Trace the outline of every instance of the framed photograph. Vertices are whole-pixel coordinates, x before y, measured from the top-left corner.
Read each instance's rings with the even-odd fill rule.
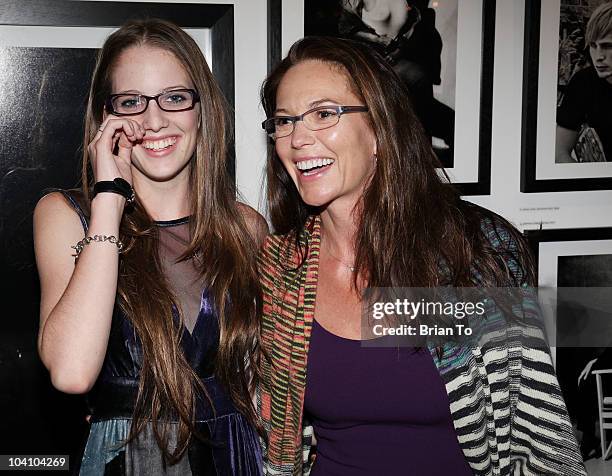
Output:
[[[364,42],[383,55],[413,93],[412,103],[432,142],[432,147],[446,171],[463,195],[485,195],[490,193],[491,145],[491,123],[496,0],[451,0],[447,1],[409,0],[388,0],[384,2],[360,0],[269,0],[269,25],[270,65],[275,64],[294,42],[303,36],[315,35],[336,36]]]
[[[572,229],[528,230],[525,234],[535,257],[541,307],[547,326],[547,333],[551,341],[551,351],[561,389],[571,417],[575,419],[584,406],[585,390],[577,386],[578,377],[589,361],[602,355],[608,347],[612,346],[612,238],[612,228],[584,228]],[[596,392],[592,389],[593,399]]]
[[[6,416],[0,447],[14,454],[77,454],[87,428],[85,417],[87,410],[83,397],[63,394],[52,389],[47,372],[39,359],[36,346],[39,314],[39,288],[33,250],[32,211],[43,190],[51,187],[70,188],[79,185],[84,113],[97,50],[109,34],[130,18],[158,17],[173,21],[183,27],[200,46],[229,103],[234,106],[234,5],[211,3],[171,3],[46,0],[0,0],[0,88],[2,92],[0,126],[0,270],[4,278],[3,292],[6,317],[0,326],[0,380],[4,383],[0,395],[0,412]]]
[[[601,54],[612,32],[609,19],[612,6],[606,9],[604,0],[587,0],[579,2],[571,0],[530,0],[525,2],[525,29],[523,87],[523,116],[521,174],[521,192],[538,192],[604,190],[612,190],[612,61],[609,55]],[[587,25],[593,17],[591,28],[587,31]]]

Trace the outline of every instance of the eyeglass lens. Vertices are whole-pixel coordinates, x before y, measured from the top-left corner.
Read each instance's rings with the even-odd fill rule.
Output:
[[[336,109],[330,108],[323,108],[321,109],[316,109],[308,112],[303,115],[302,119],[306,127],[311,130],[318,130],[330,127],[338,123],[340,115]],[[274,119],[273,123],[274,129],[273,133],[276,138],[283,137],[291,134],[293,130],[296,119],[293,117],[279,117]]]
[[[151,98],[142,95],[134,94],[125,94],[114,96],[112,100],[112,107],[115,112],[121,114],[137,114],[145,111],[148,105],[148,100],[155,99],[160,108],[165,111],[179,111],[191,108],[193,106],[194,98],[192,91],[170,91]]]

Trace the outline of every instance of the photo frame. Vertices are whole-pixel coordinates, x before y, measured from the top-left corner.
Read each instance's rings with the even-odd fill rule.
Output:
[[[204,53],[212,64],[212,72],[218,82],[225,97],[232,109],[235,107],[234,50],[234,5],[215,3],[166,3],[57,0],[50,2],[43,0],[31,0],[25,4],[17,0],[0,0],[0,25],[10,26],[16,29],[20,27],[42,27],[57,28],[68,27],[115,28],[132,18],[163,18],[173,22],[185,29],[205,29],[209,31],[210,50]],[[232,160],[229,171],[234,175],[235,165]],[[234,119],[232,115],[232,127]]]
[[[533,255],[536,269],[536,285],[551,302],[555,302],[562,296],[557,294],[559,288],[612,288],[612,227],[591,228],[526,230],[525,235]],[[557,322],[557,316],[547,316],[547,322]],[[548,328],[549,334],[557,330]]]
[[[524,232],[533,254],[537,271],[537,286],[542,287],[557,287],[560,281],[559,272],[556,260],[560,257],[596,255],[612,255],[612,227],[597,227],[595,228],[553,229],[533,230],[528,230]]]
[[[3,115],[0,125],[4,139],[0,145],[0,269],[5,278],[6,315],[19,317],[4,320],[0,332],[0,378],[5,383],[0,394],[0,407],[6,416],[5,427],[12,429],[0,438],[0,447],[15,454],[38,453],[68,454],[76,462],[87,428],[85,417],[87,410],[83,395],[66,395],[52,388],[47,371],[40,361],[36,346],[39,312],[39,288],[32,243],[32,212],[43,191],[50,187],[72,188],[78,185],[84,109],[96,51],[110,32],[132,18],[158,17],[173,21],[193,36],[212,65],[212,72],[233,111],[235,105],[234,62],[234,3],[155,3],[145,2],[45,0],[0,0],[0,58],[2,62],[1,86],[6,95],[1,99]],[[235,165],[232,158],[228,170],[235,177]],[[29,430],[36,427],[35,435]]]
[[[537,269],[537,281],[543,315],[547,324],[547,334],[555,339],[551,342],[551,353],[559,382],[570,415],[575,414],[585,403],[576,383],[578,377],[589,361],[599,356],[612,340],[610,313],[610,304],[612,284],[612,227],[602,228],[591,228],[527,230],[525,234],[534,256]]]
[[[491,185],[491,131],[496,0],[479,0],[475,1],[455,0],[450,2],[431,2],[431,8],[455,8],[456,23],[450,29],[456,28],[454,49],[457,54],[450,54],[446,66],[442,55],[442,80],[445,68],[455,71],[453,91],[449,95],[454,97],[452,106],[455,112],[453,153],[444,169],[462,195],[489,195]],[[325,4],[327,10],[332,3],[319,0],[268,0],[268,20],[269,68],[273,67],[287,51],[292,43],[309,33],[324,34],[329,22],[328,17],[320,29],[313,28],[313,9]],[[453,17],[445,12],[445,18]],[[326,18],[324,14],[318,18]],[[338,36],[336,32],[330,35]]]
[[[612,190],[612,157],[606,157],[607,161],[602,161],[602,150],[608,150],[607,141],[612,140],[612,134],[598,137],[597,128],[583,121],[583,127],[572,134],[574,145],[573,156],[575,160],[584,153],[591,162],[562,163],[561,151],[567,146],[557,146],[557,107],[565,101],[560,117],[565,127],[560,131],[559,140],[564,141],[563,131],[570,132],[565,123],[568,114],[573,115],[569,108],[570,100],[575,95],[574,91],[591,91],[595,88],[579,87],[585,80],[578,82],[582,77],[588,78],[588,64],[577,64],[588,60],[588,51],[584,50],[584,28],[589,14],[596,5],[597,1],[579,5],[568,0],[530,0],[525,3],[524,56],[522,114],[521,177],[521,191],[525,193],[567,191]],[[582,73],[576,77],[575,86],[568,87],[570,80],[583,69]],[[587,79],[595,84],[597,79]]]

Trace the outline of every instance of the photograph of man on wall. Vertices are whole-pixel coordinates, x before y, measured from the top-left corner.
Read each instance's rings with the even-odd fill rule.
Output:
[[[612,1],[595,1],[585,2],[581,5],[564,0],[561,5],[558,94],[555,163],[598,162],[612,161]]]

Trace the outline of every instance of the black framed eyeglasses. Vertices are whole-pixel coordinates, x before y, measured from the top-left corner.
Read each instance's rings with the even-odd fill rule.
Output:
[[[274,140],[291,135],[294,129],[296,122],[303,121],[305,126],[310,130],[315,131],[330,128],[337,124],[343,114],[347,113],[368,112],[368,106],[336,106],[329,105],[325,106],[320,106],[309,110],[300,115],[294,116],[276,116],[268,119],[262,122],[262,127],[266,132],[270,138]]]
[[[108,113],[120,116],[129,116],[144,113],[149,105],[149,101],[154,100],[162,111],[173,112],[191,110],[200,99],[197,91],[190,89],[173,89],[175,90],[166,91],[154,96],[149,96],[141,94],[125,93],[109,95],[105,103],[105,105]]]

